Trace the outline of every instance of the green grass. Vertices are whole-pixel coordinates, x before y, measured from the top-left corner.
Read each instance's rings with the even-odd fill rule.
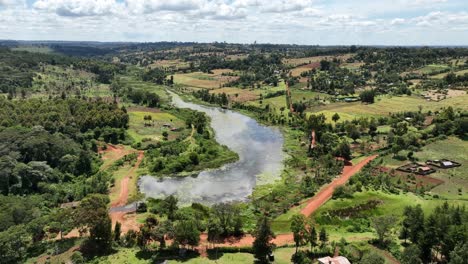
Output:
[[[298,214],[299,214],[302,209],[308,204],[304,203],[297,206],[296,206],[292,208],[285,213],[277,217],[272,221],[271,226],[272,229],[275,234],[291,233],[290,225],[290,222],[293,215]]]
[[[155,93],[160,96],[161,100],[165,101],[169,101],[169,97],[166,91],[166,87],[161,85],[159,85],[149,82],[145,82],[138,79],[137,77],[133,76],[120,76],[119,80],[126,86],[131,88],[133,89],[146,91]]]
[[[182,263],[189,264],[206,264],[210,263],[225,264],[237,264],[252,263],[254,262],[254,258],[252,254],[246,253],[224,253],[219,259],[215,260],[211,260],[207,258],[202,258],[202,257],[190,259],[188,260],[179,261],[173,260],[169,261],[170,264]]]
[[[52,49],[48,47],[30,46],[19,46],[21,47],[12,48],[13,51],[25,51],[29,52],[42,53],[49,54],[54,52],[53,49]]]
[[[346,120],[350,120],[361,117],[376,117],[389,114],[390,113],[406,111],[419,111],[418,106],[423,106],[422,111],[434,111],[444,107],[451,106],[455,108],[459,108],[464,110],[468,110],[468,104],[465,103],[468,99],[468,95],[464,95],[446,99],[439,102],[428,101],[416,96],[393,96],[385,95],[376,97],[376,102],[373,104],[362,104],[361,102],[343,103],[342,102],[336,103],[331,103],[327,105],[315,107],[307,111],[316,114],[324,113],[327,118],[327,122],[332,122],[331,117],[334,113],[338,113],[341,117],[340,121]]]
[[[440,64],[429,64],[424,67],[419,69],[418,71],[422,72],[420,73],[430,74],[437,71],[443,70],[449,68],[449,66],[448,65]]]
[[[139,254],[140,250],[136,248],[119,248],[117,252],[108,256],[99,258],[98,263],[109,264],[147,264],[151,263],[151,260],[140,257],[138,257],[138,252]]]
[[[449,137],[448,139],[432,143],[422,148],[422,152],[416,152],[415,155],[419,160],[424,162],[429,159],[439,159],[446,158],[461,163],[461,167],[446,169],[437,169],[436,173],[430,175],[431,177],[443,180],[445,182],[431,190],[431,192],[442,196],[449,199],[468,199],[468,179],[466,174],[468,163],[468,142],[455,137]],[[461,195],[459,194],[458,189],[462,190]]]
[[[394,215],[401,218],[405,206],[410,206],[420,205],[425,213],[429,214],[436,206],[444,204],[445,200],[428,198],[424,198],[411,193],[391,194],[380,191],[369,190],[353,194],[353,198],[345,199],[330,200],[326,204],[316,211],[312,217],[320,224],[325,227],[330,234],[330,240],[339,240],[342,236],[348,241],[364,241],[376,237],[371,228],[360,232],[351,232],[348,228],[357,223],[357,219],[363,219],[367,222],[372,216],[389,215]],[[360,216],[356,218],[345,219],[345,218],[328,217],[330,211],[338,209],[348,208],[363,204],[370,200],[378,200],[382,202],[375,208],[362,211]],[[452,204],[468,205],[468,201],[454,200],[448,202]]]
[[[139,111],[129,111],[130,123],[128,132],[131,137],[135,140],[141,142],[145,138],[151,139],[155,141],[162,140],[163,138],[162,134],[165,130],[169,135],[169,139],[175,138],[182,134],[185,129],[185,123],[184,121],[169,113],[161,112]],[[145,123],[144,116],[148,116],[149,114],[154,122],[154,126],[149,126],[145,127],[144,124]],[[164,124],[169,124],[173,127],[182,129],[180,131],[170,131],[170,128],[163,127]]]

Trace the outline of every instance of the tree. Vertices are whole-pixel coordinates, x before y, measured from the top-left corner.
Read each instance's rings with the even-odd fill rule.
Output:
[[[374,252],[372,252],[364,255],[359,263],[362,264],[383,264],[385,263],[385,259],[381,256]]]
[[[184,246],[188,245],[193,247],[198,245],[200,240],[200,232],[198,229],[196,222],[193,220],[181,220],[183,221],[179,221],[175,228],[175,240],[180,244]]]
[[[414,207],[408,206],[404,208],[404,213],[403,213],[405,217],[403,221],[403,228],[406,229],[408,239],[414,243],[417,243],[418,239],[423,231],[424,229],[424,213],[420,205],[418,205]]]
[[[315,247],[318,245],[317,240],[317,232],[315,227],[312,222],[309,221],[308,225],[307,226],[307,240],[309,243],[312,251],[314,247]]]
[[[387,215],[389,216],[381,216],[375,217],[371,219],[371,225],[375,230],[378,236],[379,241],[383,246],[385,238],[387,238],[390,231],[395,224],[397,220],[395,216],[391,215]]]
[[[319,237],[319,239],[322,243],[322,245],[325,245],[328,240],[328,235],[325,229],[325,228],[322,227],[320,230]]]
[[[267,256],[271,253],[273,245],[271,242],[275,236],[271,229],[269,220],[266,216],[262,216],[258,221],[253,235],[255,239],[253,243],[253,249],[255,258],[261,263],[267,263]]]
[[[419,256],[421,255],[421,252],[417,245],[411,245],[407,247],[403,251],[401,259],[401,264],[422,264],[422,261]]]
[[[364,102],[371,104],[374,103],[375,99],[375,91],[373,90],[365,90],[367,91],[363,91],[360,95],[361,101]]]
[[[114,228],[114,241],[120,241],[121,230],[121,226],[120,222],[117,221]]]
[[[336,113],[332,116],[332,120],[336,123],[340,118],[339,114],[337,113]]]
[[[348,142],[344,140],[342,141],[341,141],[335,151],[335,156],[341,157],[347,160],[350,160],[351,158],[351,150]]]
[[[361,135],[358,129],[356,128],[354,129],[352,129],[349,134],[349,137],[352,138],[355,143],[356,141],[356,140],[360,138]]]
[[[208,232],[208,241],[213,243],[217,243],[219,241],[222,234],[224,230],[223,229],[219,220],[219,219],[210,218],[208,224],[207,228]]]
[[[293,233],[293,235],[296,247],[296,255],[298,251],[298,247],[304,243],[306,237],[305,220],[305,216],[301,214],[295,214],[291,219],[291,224],[290,228]]]
[[[75,218],[79,226],[85,226],[89,231],[89,242],[90,249],[102,252],[105,252],[109,250],[111,246],[112,236],[112,231],[111,220],[109,217],[107,210],[107,204],[109,203],[109,199],[107,195],[97,194],[91,194],[84,198],[81,202],[76,214]]]
[[[177,203],[178,203],[178,199],[173,195],[167,196],[164,200],[163,206],[168,216],[169,221],[170,220],[174,220],[175,216],[175,212],[176,212],[178,208]]]
[[[222,229],[223,230],[222,235],[227,236],[237,233],[238,236],[242,231],[242,221],[240,217],[240,212],[239,208],[232,204],[224,203],[216,204],[212,207],[214,217],[218,219]]]
[[[466,262],[468,258],[468,242],[463,243],[465,244],[458,244],[450,254],[450,261],[447,263],[450,264],[466,264]]]

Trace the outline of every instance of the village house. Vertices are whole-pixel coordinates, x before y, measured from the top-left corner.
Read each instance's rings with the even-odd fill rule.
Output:
[[[328,257],[318,258],[319,264],[351,264],[349,260],[345,257],[342,256],[332,257],[326,256]]]

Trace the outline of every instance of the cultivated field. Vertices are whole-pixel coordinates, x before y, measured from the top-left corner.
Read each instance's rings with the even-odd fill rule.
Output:
[[[214,70],[212,74],[200,72],[186,73],[179,73],[174,75],[174,83],[192,87],[207,89],[213,89],[220,88],[224,84],[237,79],[237,76],[224,76],[221,74],[232,72],[232,70],[222,69]]]

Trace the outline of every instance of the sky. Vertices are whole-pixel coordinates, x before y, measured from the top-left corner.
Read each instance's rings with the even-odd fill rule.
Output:
[[[468,45],[468,0],[223,0],[0,0],[0,39],[33,40],[106,41],[123,41],[142,42],[175,41],[249,43],[271,43],[319,45]]]

